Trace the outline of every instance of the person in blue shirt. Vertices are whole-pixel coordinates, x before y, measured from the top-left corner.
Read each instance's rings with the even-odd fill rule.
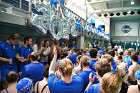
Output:
[[[61,74],[61,78],[59,78],[55,75],[55,71],[57,58],[57,51],[55,46],[53,49],[54,56],[49,69],[48,85],[50,90],[50,93],[82,93],[83,87],[83,83],[84,85],[83,79],[76,75],[72,75],[73,65],[72,63],[69,59],[65,58],[61,60],[57,63],[58,65],[58,69]]]
[[[106,53],[110,55],[114,58],[113,59],[111,64],[112,66],[112,72],[116,72],[117,70],[117,63],[114,59],[115,55],[115,51],[113,50],[111,50]]]
[[[125,60],[124,60],[128,67],[132,64],[131,61],[131,57],[130,59],[131,53],[131,51],[130,50],[126,50],[125,52],[126,58],[125,56]]]
[[[33,80],[33,84],[34,84],[38,81],[39,81],[43,80],[44,76],[43,77],[44,70],[45,68],[43,64],[39,62],[38,61],[39,56],[38,53],[34,52],[32,52],[29,58],[30,58],[31,62],[31,63],[23,67],[25,68],[22,69],[21,78],[21,79],[25,77],[27,77]]]
[[[92,48],[92,50],[91,48],[89,52],[91,59],[89,61],[89,65],[90,69],[91,69],[96,72],[95,67],[94,69],[94,64],[98,61],[97,56],[98,50],[94,48]]]
[[[18,51],[18,46],[19,38],[20,38],[19,34],[11,34],[8,39],[7,41],[3,42],[0,43],[0,62],[1,76],[1,81],[4,82],[5,82],[6,78],[6,76],[10,71],[14,71],[17,72],[17,67],[16,60],[14,59],[18,58],[20,61],[20,58],[16,56],[16,55]],[[3,83],[2,85],[4,85]]]
[[[109,63],[107,62],[105,61],[107,60],[100,60],[99,62],[95,63],[95,68],[97,72],[97,76],[99,79],[99,81],[101,81],[102,78],[104,74],[109,73],[107,72],[111,72],[111,67]],[[87,87],[86,88],[84,93],[100,93],[100,82],[99,83],[95,84],[92,84],[95,82],[94,78],[96,77],[92,77],[91,73],[89,76],[90,81]]]
[[[84,80],[84,85],[83,92],[87,86],[89,82],[89,78],[88,78],[90,73],[92,73],[94,76],[96,73],[94,71],[89,68],[89,58],[86,56],[82,56],[80,59],[81,64],[82,68],[83,68],[81,73],[77,74]],[[94,83],[98,83],[98,82],[97,78],[96,78]]]
[[[18,54],[19,52],[19,56],[24,58],[24,59],[21,63],[20,61],[20,66],[19,71],[21,71],[25,65],[29,64],[29,54],[34,51],[33,50],[31,47],[32,42],[32,38],[30,37],[25,37],[24,40],[24,45],[20,48]]]
[[[77,61],[76,59],[77,57],[76,49],[72,48],[74,49],[70,50],[70,51],[67,58],[68,58],[72,61],[73,65],[76,65]]]

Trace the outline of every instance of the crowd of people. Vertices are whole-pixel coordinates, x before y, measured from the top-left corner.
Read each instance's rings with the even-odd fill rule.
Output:
[[[32,42],[33,42],[32,37],[24,37],[24,45],[19,45],[20,36],[17,34],[13,34],[8,37],[7,41],[1,42],[0,45],[0,84],[1,89],[0,93],[140,93],[140,64],[139,53],[131,50],[131,49],[124,50],[116,47],[112,50],[109,50],[105,52],[103,50],[94,48],[86,49],[77,49],[73,48],[71,49],[64,46],[59,46],[59,42],[50,42],[43,38],[39,38],[33,45]]]

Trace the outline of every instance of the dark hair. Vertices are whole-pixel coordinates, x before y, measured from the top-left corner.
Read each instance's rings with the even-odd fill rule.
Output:
[[[49,72],[49,68],[46,68],[44,71],[44,77],[47,78],[48,78]]]
[[[13,40],[21,38],[20,37],[20,35],[18,34],[11,34],[8,38],[8,40],[12,39]]]
[[[123,54],[123,52],[121,52],[118,54],[122,56]]]
[[[72,47],[72,51],[77,52],[77,49],[73,48]]]
[[[122,60],[124,58],[120,55],[119,54],[118,59]]]
[[[79,61],[81,59],[82,55],[79,55],[77,57]]]
[[[139,54],[139,52],[135,52],[134,54],[138,56]]]
[[[100,77],[104,77],[102,76],[108,72],[111,72],[111,68],[110,64],[107,62],[108,61],[103,59],[101,60],[96,63],[95,64],[95,68],[98,73]]]
[[[91,48],[93,49],[90,49],[89,53],[91,58],[96,58],[97,56],[98,50],[95,48]]]
[[[44,46],[45,48],[45,43],[49,40],[46,39],[44,42],[43,48]]]
[[[39,56],[38,53],[34,52],[33,51],[30,55],[30,58],[34,61],[38,61]]]
[[[138,62],[138,56],[134,54],[132,56],[131,54],[131,59],[136,62]]]
[[[44,41],[44,38],[41,37],[37,39],[36,42],[37,45],[40,50],[41,47],[41,42]]]
[[[15,73],[17,72],[11,71],[6,75],[6,79],[7,83],[13,83],[17,81],[18,79],[18,75]]]
[[[106,53],[110,55],[113,57],[115,57],[115,52],[112,50],[111,50]]]
[[[31,37],[25,37],[24,39],[24,43],[26,43],[26,41],[30,41],[28,40],[33,38]]]
[[[119,49],[114,49],[114,51],[117,51]]]

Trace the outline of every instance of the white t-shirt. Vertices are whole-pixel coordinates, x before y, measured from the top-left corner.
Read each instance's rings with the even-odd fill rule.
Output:
[[[40,47],[42,48],[40,49],[39,50],[37,44],[34,44],[33,47],[33,52],[40,52],[42,49],[44,47]]]
[[[42,53],[45,55],[49,53],[50,53],[50,47],[49,47]]]

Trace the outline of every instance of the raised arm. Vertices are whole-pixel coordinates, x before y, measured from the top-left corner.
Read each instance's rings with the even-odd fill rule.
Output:
[[[55,73],[56,64],[57,58],[57,53],[56,46],[54,46],[53,51],[54,56],[50,65],[49,70],[49,76],[51,73]]]

